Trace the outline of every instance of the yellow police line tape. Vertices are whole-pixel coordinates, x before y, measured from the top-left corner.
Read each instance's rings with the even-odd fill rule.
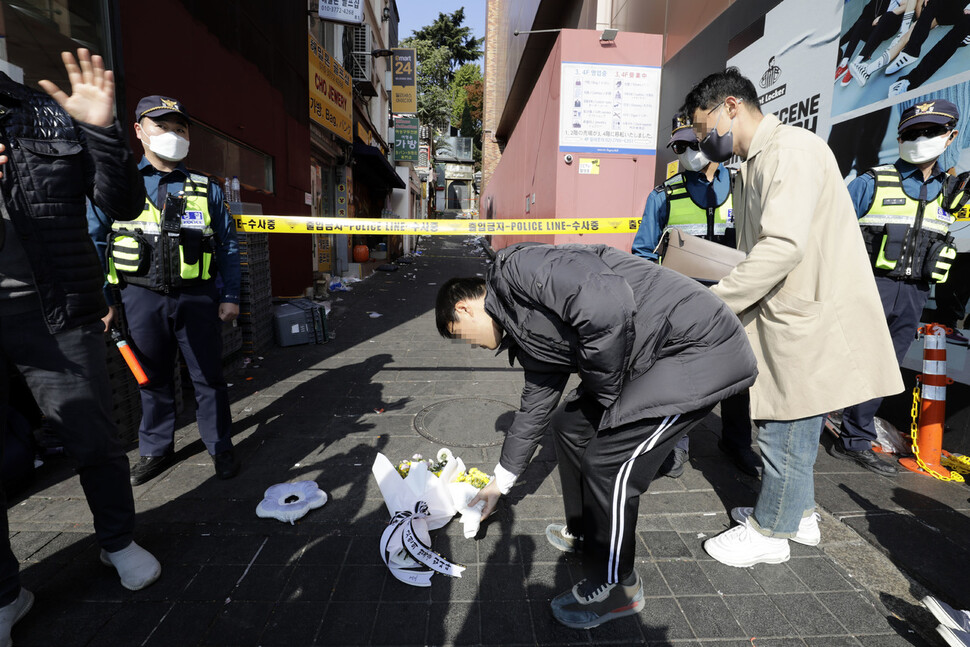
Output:
[[[270,215],[241,215],[235,217],[238,230],[250,233],[339,234],[374,235],[470,235],[487,234],[510,235],[595,234],[630,233],[638,231],[641,218],[530,219],[473,220],[459,219],[415,219],[311,218],[305,217]]]

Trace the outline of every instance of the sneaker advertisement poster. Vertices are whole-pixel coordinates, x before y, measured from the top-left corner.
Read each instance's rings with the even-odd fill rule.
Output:
[[[829,71],[818,61],[834,59],[837,53],[838,29],[837,17],[843,0],[816,0],[812,2],[785,0],[733,38],[729,44],[729,51],[734,52],[726,62],[726,67],[736,67],[755,84],[763,113],[776,115],[782,123],[806,128],[824,138],[828,130],[832,108],[832,91]]]
[[[955,137],[937,161],[942,170],[954,176],[970,169],[970,0],[818,0],[814,2],[783,0],[764,12],[736,21],[727,31],[725,67],[736,67],[756,85],[763,113],[776,115],[783,123],[808,129],[827,140],[847,184],[868,170],[881,165],[892,165],[901,156],[897,130],[903,111],[915,105],[931,110],[934,101],[943,100],[956,104],[960,114]],[[963,207],[948,228],[958,252],[959,264],[964,267],[970,254],[970,207]],[[960,354],[951,358],[949,376],[962,383],[970,383],[970,363]],[[901,364],[917,372],[921,366],[921,345],[914,344]],[[927,308],[936,308],[932,296]]]
[[[726,67],[735,66],[757,86],[763,113],[776,115],[783,123],[805,127],[827,140],[834,153],[847,183],[874,166],[893,163],[899,156],[897,129],[901,113],[910,106],[945,99],[955,103],[961,114],[957,138],[938,160],[943,169],[956,174],[970,169],[970,46],[970,2],[929,2],[925,0],[820,0],[811,3],[784,0],[730,39]],[[965,208],[950,229],[961,253],[970,252],[970,216]],[[903,93],[888,95],[890,85],[907,77],[913,81]],[[909,62],[904,52],[913,51],[921,41],[922,60]],[[957,50],[943,59],[941,52],[955,42]],[[933,73],[923,75],[932,62]],[[853,79],[867,79],[864,85]]]
[[[831,72],[836,75],[832,114],[849,117],[904,101],[909,101],[970,79],[970,2],[963,0],[850,0],[845,2],[841,14],[838,61],[833,62]]]

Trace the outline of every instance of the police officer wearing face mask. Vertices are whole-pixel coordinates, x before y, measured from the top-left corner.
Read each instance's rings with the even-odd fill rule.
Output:
[[[912,343],[931,284],[945,282],[956,251],[948,231],[954,217],[943,209],[945,173],[936,161],[956,138],[959,113],[956,106],[948,100],[931,99],[914,104],[903,111],[898,128],[899,158],[894,164],[875,167],[855,179],[848,187],[853,200],[873,267],[897,359],[900,363]],[[873,419],[882,399],[878,398],[844,410],[840,438],[829,451],[834,457],[854,461],[873,472],[886,476],[895,476],[896,466],[880,459],[870,448],[876,434]]]
[[[231,444],[231,417],[226,383],[222,373],[222,322],[230,322],[238,316],[241,273],[235,227],[219,183],[189,169],[181,162],[188,155],[190,118],[178,100],[156,95],[143,98],[137,105],[135,131],[145,153],[139,165],[147,196],[142,214],[131,222],[113,222],[107,237],[108,282],[120,285],[132,346],[150,381],[141,388],[143,415],[139,430],[140,460],[131,468],[130,479],[133,486],[148,482],[172,463],[176,414],[173,374],[176,351],[180,348],[196,393],[198,429],[220,479],[233,478],[240,468]],[[217,290],[215,275],[221,276],[222,286]]]
[[[655,250],[665,229],[672,228],[732,247],[736,246],[731,197],[733,174],[726,168],[708,159],[701,151],[689,117],[680,111],[673,116],[671,137],[668,145],[678,157],[682,171],[655,188],[648,196],[640,225],[632,246],[632,252],[639,256],[657,261]],[[758,477],[762,466],[759,457],[751,449],[751,425],[748,413],[748,395],[746,391],[721,402],[723,428],[720,446],[740,471]],[[689,457],[689,436],[684,436],[662,465],[658,473],[673,478],[681,476]]]
[[[633,242],[632,253],[657,261],[656,247],[664,229],[668,227],[734,247],[734,228],[731,203],[732,176],[729,170],[710,160],[699,150],[697,140],[688,117],[679,111],[673,118],[671,138],[668,145],[678,157],[682,171],[655,188],[647,198],[640,226]]]

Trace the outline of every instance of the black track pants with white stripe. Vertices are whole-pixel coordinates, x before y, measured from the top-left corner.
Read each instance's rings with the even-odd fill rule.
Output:
[[[556,445],[568,531],[584,536],[583,564],[585,576],[596,582],[617,583],[633,570],[636,543],[636,528],[640,494],[645,492],[666,457],[682,437],[708,414],[712,408],[660,418],[650,418],[612,429],[595,431],[604,410],[591,396],[581,396],[561,405],[554,415],[551,425]]]

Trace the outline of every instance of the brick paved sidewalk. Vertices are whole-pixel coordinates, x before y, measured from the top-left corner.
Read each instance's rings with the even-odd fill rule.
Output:
[[[33,610],[13,630],[16,646],[133,645],[529,645],[618,644],[751,646],[934,645],[933,625],[915,601],[926,592],[888,560],[878,524],[888,520],[868,512],[905,515],[918,496],[934,502],[950,501],[950,520],[966,515],[966,500],[915,475],[892,482],[833,460],[820,450],[818,466],[819,502],[856,528],[823,511],[823,543],[816,549],[793,544],[789,563],[738,570],[718,564],[703,552],[700,542],[728,527],[731,506],[753,504],[759,483],[733,470],[716,448],[719,419],[713,414],[692,434],[690,466],[679,480],[660,478],[641,499],[638,568],[646,586],[646,611],[590,631],[569,630],[552,622],[547,602],[577,580],[578,562],[553,550],[544,540],[544,526],[561,518],[561,504],[553,450],[547,436],[531,466],[477,540],[463,539],[457,520],[433,534],[435,550],[468,566],[463,579],[434,578],[431,589],[411,588],[392,579],[379,559],[378,539],[389,517],[369,469],[378,450],[394,460],[438,449],[415,430],[415,416],[433,404],[467,397],[517,407],[522,372],[486,351],[439,339],[432,319],[436,287],[452,275],[484,273],[486,261],[472,240],[422,239],[422,254],[394,273],[380,273],[335,296],[331,323],[336,336],[328,345],[273,348],[254,366],[231,374],[235,438],[244,469],[234,481],[216,480],[190,414],[181,417],[175,467],[135,491],[139,522],[135,537],[163,562],[160,582],[141,592],[124,591],[113,572],[100,564],[84,498],[66,460],[55,460],[41,470],[34,488],[9,504],[13,548],[22,562],[22,582],[38,596]],[[255,508],[269,484],[313,478],[332,500],[293,525],[255,517]],[[498,458],[500,435],[483,431],[483,447],[453,449],[469,465],[490,471]],[[457,410],[434,422],[442,434],[476,423]],[[924,581],[942,580],[948,571],[933,562],[929,545],[921,559],[939,572],[924,572]],[[898,508],[875,509],[892,496]]]

